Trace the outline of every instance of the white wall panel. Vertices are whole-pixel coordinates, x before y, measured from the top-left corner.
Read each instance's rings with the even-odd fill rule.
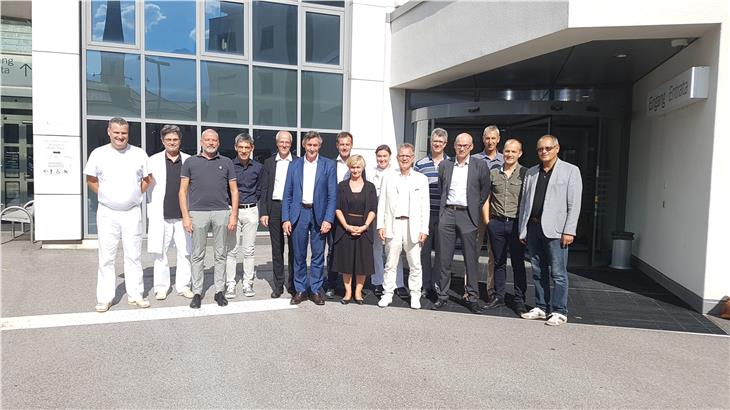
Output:
[[[46,1],[36,1],[32,3],[32,51],[38,51],[78,54],[80,43],[80,2],[76,0],[48,0]],[[62,70],[57,74],[66,74]]]
[[[82,239],[82,217],[80,207],[81,199],[81,195],[52,195],[36,194],[34,206],[35,210],[35,239],[40,241],[65,240],[78,240]]]
[[[33,51],[33,106],[34,134],[80,136],[80,121],[81,117],[80,106],[81,85],[80,80],[80,62],[79,55]]]

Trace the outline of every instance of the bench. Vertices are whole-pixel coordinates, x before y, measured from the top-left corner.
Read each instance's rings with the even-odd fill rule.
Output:
[[[15,224],[20,222],[21,237],[24,232],[24,224],[30,224],[30,237],[31,243],[35,243],[34,236],[34,201],[32,200],[21,206],[10,206],[5,208],[0,211],[0,221],[5,222],[11,222],[12,240],[16,238],[15,231]]]

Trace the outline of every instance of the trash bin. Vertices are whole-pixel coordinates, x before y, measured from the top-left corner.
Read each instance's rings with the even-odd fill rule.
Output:
[[[612,253],[612,259],[609,267],[613,269],[631,269],[630,261],[632,248],[632,242],[634,238],[634,233],[630,232],[617,231],[612,233],[613,244]]]

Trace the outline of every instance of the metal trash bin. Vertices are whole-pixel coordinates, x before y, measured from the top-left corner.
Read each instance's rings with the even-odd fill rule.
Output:
[[[631,269],[630,260],[631,262],[632,242],[634,238],[634,233],[630,232],[616,231],[612,233],[613,244],[611,264],[608,266],[613,269],[623,269],[621,270]]]

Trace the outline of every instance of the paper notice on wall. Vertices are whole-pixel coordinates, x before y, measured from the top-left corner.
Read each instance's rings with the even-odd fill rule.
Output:
[[[36,194],[76,194],[80,192],[80,150],[78,137],[47,136],[35,136],[34,151],[34,170],[35,190]]]

